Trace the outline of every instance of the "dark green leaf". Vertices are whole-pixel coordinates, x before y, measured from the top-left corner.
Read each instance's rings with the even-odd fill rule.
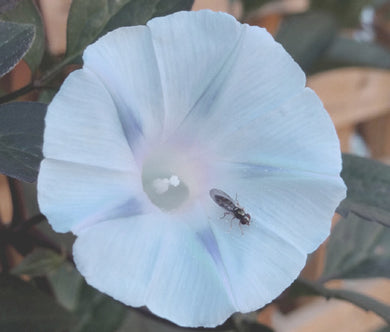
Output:
[[[24,59],[29,66],[32,72],[35,72],[41,62],[44,53],[45,45],[45,38],[43,24],[39,12],[34,4],[32,0],[21,0],[18,4],[13,10],[9,11],[4,14],[0,16],[0,19],[7,21],[14,21],[12,22],[31,24],[35,27],[35,37],[33,43],[31,47],[25,56]]]
[[[376,331],[377,332],[390,332],[390,326],[386,326]]]
[[[0,0],[0,14],[2,14],[10,10],[11,10],[16,7],[16,5],[22,0]]]
[[[67,57],[82,52],[84,48],[95,40],[111,17],[113,17],[129,0],[110,1],[104,0],[74,0],[72,2],[68,18],[67,27]]]
[[[78,305],[75,312],[79,318],[79,322],[76,328],[71,332],[111,332],[118,328],[122,323],[128,309],[121,303],[85,284],[81,287],[81,291]]]
[[[257,323],[256,315],[252,318],[249,317],[249,315],[243,315],[242,319],[236,321],[236,331],[239,332],[274,332],[272,331],[274,330],[267,326],[263,325],[258,322]]]
[[[122,26],[142,25],[152,18],[158,16],[164,16],[177,11],[184,10],[190,10],[193,4],[194,0],[172,0],[168,1],[154,0],[142,1],[144,0],[133,0],[127,4],[114,16],[110,20],[104,28],[103,34]]]
[[[57,89],[49,88],[48,89],[44,89],[40,94],[38,100],[38,101],[42,103],[49,104],[54,97],[55,95],[58,91]]]
[[[346,301],[351,303],[365,310],[373,312],[384,319],[390,325],[390,306],[380,302],[370,297],[353,291],[341,289],[332,289],[324,287],[322,284],[302,279],[299,279],[294,282],[294,287],[299,287],[302,294],[309,295],[317,295],[322,296],[328,299],[333,298]]]
[[[270,328],[266,326],[259,323],[253,322],[246,322],[237,330],[240,332],[272,332],[274,331]]]
[[[325,13],[319,12],[309,12],[304,14],[292,15],[284,19],[278,32],[275,38],[278,42],[280,42],[304,71],[308,71],[312,65],[325,51],[335,37],[337,32],[337,27],[335,22],[331,16]]]
[[[311,0],[311,8],[325,10],[330,12],[336,17],[340,24],[344,27],[355,27],[359,24],[361,12],[363,8],[367,5],[372,4],[373,0],[317,0]]]
[[[144,24],[151,18],[157,16],[166,15],[178,10],[190,9],[193,0],[121,0],[114,1],[104,0],[73,0],[71,6],[68,20],[67,37],[67,56],[72,56],[76,54],[80,54],[86,46],[95,41],[97,37],[106,31],[124,25],[133,25]]]
[[[232,319],[228,319],[228,321],[223,324],[218,326],[215,328],[186,328],[178,326],[173,323],[169,321],[156,316],[151,313],[145,309],[135,309],[129,308],[125,319],[120,327],[116,332],[136,332],[140,331],[145,332],[192,332],[196,331],[209,332],[231,332],[238,331],[233,323]]]
[[[32,182],[36,180],[40,163],[42,159],[42,146],[43,138],[44,120],[47,105],[39,103],[29,102],[16,102],[12,103],[0,105],[0,172],[23,181]]]
[[[47,249],[36,249],[25,257],[21,263],[12,269],[11,273],[16,275],[20,275],[24,274],[33,277],[38,276],[42,276],[54,271],[59,268],[64,261],[65,257],[58,254],[51,250]]]
[[[72,252],[72,247],[76,237],[70,232],[64,233],[58,233],[54,231],[47,221],[39,223],[36,227],[41,232],[53,242],[57,244],[60,249],[64,252],[68,254]]]
[[[37,200],[37,192],[36,183],[21,182],[21,184],[25,200],[26,217],[28,219],[35,216],[40,214],[40,213]]]
[[[356,215],[365,220],[377,222],[386,226],[390,226],[390,167],[384,164],[370,159],[344,154],[343,157],[343,169],[341,175],[348,188],[347,197],[340,205],[337,209],[338,213],[345,217],[351,213]]]
[[[390,69],[390,51],[387,49],[379,45],[372,42],[358,41],[350,38],[342,37],[336,37],[319,62],[315,67],[313,71],[322,71],[341,67],[350,66],[369,67],[385,69]]]
[[[361,219],[352,213],[347,218],[339,221],[333,229],[327,245],[327,254],[324,272],[323,273],[323,279],[354,278],[385,277],[390,277],[390,229],[377,223],[369,223]]]
[[[40,332],[59,332],[68,331],[74,323],[74,316],[68,312],[56,303],[52,298],[35,288],[31,285],[17,278],[8,275],[0,274],[0,331],[13,332],[29,331]]]
[[[34,26],[30,24],[21,24],[9,22],[0,22],[0,77],[2,76],[14,68],[15,66],[26,53],[30,47],[34,38],[35,30]]]
[[[173,0],[165,1],[159,0],[153,12],[153,17],[156,17],[168,15],[178,11],[186,11],[191,10],[192,6],[193,6],[194,0]]]
[[[76,309],[82,285],[83,285],[83,279],[79,272],[75,268],[72,264],[68,262],[64,262],[59,268],[48,275],[48,279],[55,296],[58,302],[67,309],[73,311]]]
[[[241,0],[243,5],[244,16],[246,16],[250,15],[251,12],[259,8],[265,4],[273,0]]]
[[[390,325],[390,306],[376,300],[368,296],[353,291],[340,289],[333,289],[326,291],[323,295],[329,298],[330,297],[349,302],[367,311],[371,311],[381,317]]]

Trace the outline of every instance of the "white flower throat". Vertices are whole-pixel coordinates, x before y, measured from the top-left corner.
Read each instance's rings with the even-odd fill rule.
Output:
[[[205,174],[209,173],[204,164],[197,159],[191,157],[188,149],[181,147],[164,145],[156,148],[145,158],[142,168],[142,182],[144,191],[148,196],[151,202],[163,211],[171,211],[180,209],[191,202],[193,197],[198,195],[203,189],[205,181]]]
[[[176,175],[172,175],[169,179],[167,178],[158,178],[154,180],[153,180],[152,184],[154,187],[157,194],[162,194],[166,193],[169,189],[170,186],[176,187],[180,185],[180,181],[178,177]]]

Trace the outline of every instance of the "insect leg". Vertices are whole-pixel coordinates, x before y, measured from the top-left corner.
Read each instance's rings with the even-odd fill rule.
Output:
[[[223,214],[224,215],[219,218],[222,219],[228,215],[230,214],[230,212],[226,212]]]
[[[241,226],[241,223],[238,224],[241,232],[242,237],[244,234],[244,233]]]
[[[232,228],[232,223],[235,218],[235,216],[233,215],[230,221],[230,228]]]

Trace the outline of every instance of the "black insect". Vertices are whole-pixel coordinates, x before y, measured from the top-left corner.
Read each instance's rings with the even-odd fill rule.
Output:
[[[234,201],[230,196],[223,191],[218,189],[213,188],[209,192],[212,199],[216,204],[226,210],[222,218],[229,214],[233,216],[232,220],[235,218],[239,220],[240,224],[245,225],[249,225],[251,220],[250,214],[246,213],[242,207],[238,204],[237,200]]]

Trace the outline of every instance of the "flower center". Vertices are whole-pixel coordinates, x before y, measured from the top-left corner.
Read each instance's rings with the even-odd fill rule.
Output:
[[[144,190],[153,204],[154,204],[162,210],[169,211],[174,210],[179,208],[188,200],[189,196],[189,189],[187,185],[182,181],[181,182],[177,175],[170,175],[167,173],[163,174],[163,173],[144,172],[142,180],[143,180],[143,184]]]
[[[147,157],[143,163],[142,176],[143,189],[148,196],[151,202],[164,211],[171,211],[181,208],[189,199],[191,192],[194,188],[190,188],[190,183],[183,156],[172,150],[166,148],[159,148]]]

